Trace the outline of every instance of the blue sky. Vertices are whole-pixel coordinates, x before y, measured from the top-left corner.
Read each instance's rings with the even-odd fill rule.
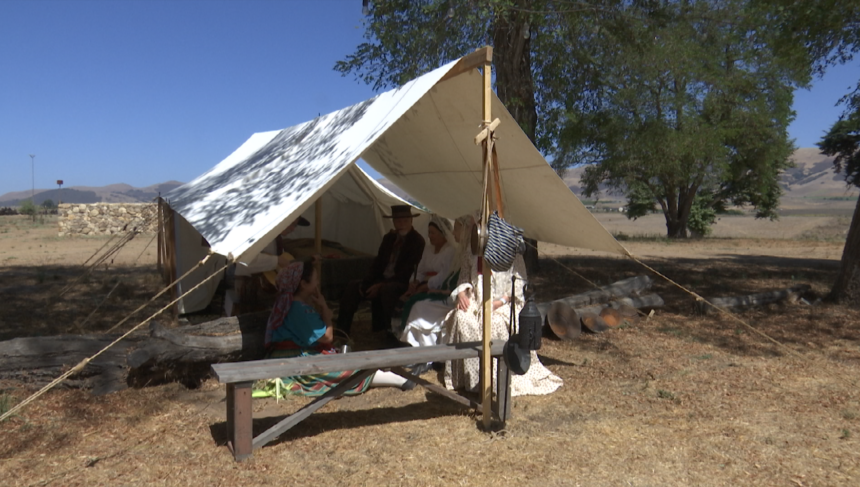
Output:
[[[224,158],[255,132],[280,129],[344,107],[374,95],[371,89],[350,77],[345,78],[331,69],[363,40],[360,0],[144,0],[0,0],[0,194],[31,189],[31,154],[35,154],[35,188],[52,189],[59,178],[68,186],[99,186],[121,182],[140,187],[171,180],[187,182]],[[833,69],[809,91],[796,92],[797,119],[790,129],[799,147],[811,147],[842,111],[834,105],[860,77],[860,62]]]

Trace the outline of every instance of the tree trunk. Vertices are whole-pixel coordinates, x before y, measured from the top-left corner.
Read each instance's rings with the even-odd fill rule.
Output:
[[[494,19],[493,32],[494,63],[496,78],[496,92],[502,102],[532,142],[536,143],[536,131],[537,117],[530,54],[530,37],[529,14],[522,11],[510,10]],[[533,276],[539,272],[538,241],[528,238],[524,258],[527,274]],[[516,2],[519,7],[527,8],[529,2],[522,0]],[[525,32],[529,32],[527,38]]]
[[[524,37],[529,21],[529,14],[525,12],[511,10],[495,18],[493,28],[494,65],[496,77],[496,92],[502,102],[532,142],[536,143],[536,131],[537,117],[530,54],[530,38]],[[520,4],[528,2],[519,1]]]
[[[688,187],[681,185],[681,187],[675,187],[665,180],[661,180],[661,184],[665,186],[666,193],[665,204],[661,200],[661,205],[663,209],[666,222],[668,238],[689,238],[688,224],[694,199],[698,188],[698,182]]]
[[[675,216],[666,214],[667,238],[688,238],[687,228],[687,224],[686,220],[682,221]]]
[[[830,294],[830,299],[840,303],[856,306],[860,306],[860,200],[857,201],[842,256],[840,270]]]

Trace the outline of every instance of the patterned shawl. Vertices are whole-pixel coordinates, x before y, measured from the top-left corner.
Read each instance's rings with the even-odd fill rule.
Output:
[[[304,266],[303,262],[299,261],[294,261],[278,273],[275,284],[277,289],[277,294],[274,306],[267,322],[264,344],[267,349],[271,345],[271,341],[274,331],[282,325],[289,311],[293,301],[293,296],[299,285]]]

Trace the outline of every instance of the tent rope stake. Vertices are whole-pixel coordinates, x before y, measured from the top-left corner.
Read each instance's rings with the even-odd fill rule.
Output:
[[[74,367],[51,382],[38,391],[16,405],[0,416],[0,423],[11,416],[72,375],[80,371],[93,360],[134,332],[171,307],[186,295],[204,284],[227,268],[229,263],[213,273],[205,279],[135,326],[93,355],[84,359]],[[134,311],[111,329],[112,330],[127,320],[173,286],[177,282],[207,262],[212,254],[209,254],[187,273],[172,283],[146,303]]]

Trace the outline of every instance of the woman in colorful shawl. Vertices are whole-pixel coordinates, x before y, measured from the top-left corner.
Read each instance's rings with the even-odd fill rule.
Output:
[[[463,232],[463,248],[458,287],[450,294],[455,307],[447,316],[442,335],[446,343],[481,342],[483,334],[483,295],[482,272],[491,272],[492,305],[491,336],[493,340],[507,340],[509,336],[511,306],[518,315],[524,305],[523,288],[526,278],[525,266],[521,255],[517,255],[512,268],[504,272],[493,272],[486,266],[482,266],[481,259],[473,256],[471,241],[477,237],[476,231]],[[512,375],[511,396],[550,394],[562,385],[562,380],[541,364],[535,351],[531,351],[531,366],[525,375]],[[446,387],[451,390],[462,389],[472,392],[477,391],[480,375],[479,358],[447,362],[444,377]],[[492,371],[495,379],[497,359],[493,359]],[[511,296],[512,281],[516,277],[514,292]]]
[[[447,261],[437,263],[436,267],[444,270],[414,286],[416,292],[405,302],[398,329],[394,330],[399,336],[400,341],[415,346],[431,346],[440,343],[439,338],[445,318],[453,307],[449,294],[458,284],[461,234],[467,225],[470,232],[472,219],[469,215],[457,219],[452,230],[448,222],[434,215],[428,229],[430,240],[429,253],[435,247],[440,249],[437,255],[441,255]],[[456,247],[447,242],[456,241]],[[450,252],[445,252],[445,248],[450,248]],[[428,251],[425,247],[425,258]]]
[[[268,358],[280,358],[339,353],[332,347],[333,335],[332,313],[319,289],[319,278],[312,258],[304,262],[294,262],[280,272],[277,279],[278,297],[267,324],[265,339]],[[286,377],[281,378],[287,393],[310,396],[321,396],[354,374],[353,370],[321,374]],[[398,387],[405,390],[415,387],[413,383],[393,373],[378,371],[345,393],[351,395],[362,393],[369,387],[385,386]]]

